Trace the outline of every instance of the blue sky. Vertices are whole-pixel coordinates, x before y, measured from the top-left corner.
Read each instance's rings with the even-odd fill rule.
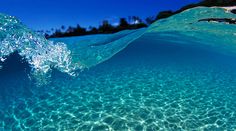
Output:
[[[57,27],[64,25],[66,26],[79,24],[82,26],[87,27],[90,25],[94,26],[98,26],[104,19],[108,19],[112,20],[121,17],[135,16],[139,16],[143,18],[156,15],[159,11],[168,10],[176,10],[185,5],[191,3],[195,3],[201,0],[0,0],[0,12],[3,13],[15,16],[21,20],[24,24],[31,28],[36,30],[43,29],[49,29]]]

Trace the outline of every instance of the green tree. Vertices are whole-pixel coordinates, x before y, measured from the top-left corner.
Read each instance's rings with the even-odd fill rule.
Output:
[[[103,24],[99,26],[98,31],[100,33],[113,33],[114,31],[114,27],[110,24],[108,20],[105,20],[101,23]]]

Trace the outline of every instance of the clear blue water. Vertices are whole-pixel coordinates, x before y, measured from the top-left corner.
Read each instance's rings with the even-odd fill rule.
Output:
[[[49,42],[16,22],[11,29],[1,30],[1,60],[0,81],[0,130],[79,130],[102,130],[140,131],[145,130],[151,131],[162,130],[232,130],[236,130],[236,79],[235,30],[235,26],[222,23],[201,22],[187,25],[187,21],[191,23],[191,19],[183,21],[187,26],[182,30],[172,25],[174,21],[180,24],[183,17],[187,19],[186,15],[210,12],[210,16],[229,17],[236,16],[228,13],[224,14],[222,9],[206,8],[196,8],[165,20],[156,22],[147,29],[142,29],[135,31],[125,31],[110,35],[100,35],[57,39],[53,39],[54,43]],[[18,32],[18,36],[5,35]],[[162,22],[162,26],[155,27]]]

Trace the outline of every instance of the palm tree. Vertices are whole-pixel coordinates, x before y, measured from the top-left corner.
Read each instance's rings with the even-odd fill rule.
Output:
[[[63,24],[61,27],[62,31],[65,31],[66,28]]]

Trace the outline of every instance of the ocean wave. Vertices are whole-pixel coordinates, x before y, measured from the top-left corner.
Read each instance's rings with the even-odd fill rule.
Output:
[[[137,39],[147,34],[151,34],[149,39],[155,39],[156,35],[158,39],[162,39],[166,41],[174,41],[175,43],[186,44],[192,44],[188,41],[194,41],[193,43],[198,43],[198,46],[205,46],[236,54],[236,41],[235,37],[236,33],[236,25],[221,21],[225,19],[230,20],[235,20],[236,15],[223,8],[215,8],[200,7],[196,8],[190,9],[166,19],[160,20],[152,24],[150,27],[136,30],[128,30],[108,35],[95,35],[80,37],[61,38],[48,40],[42,36],[33,32],[14,17],[2,14],[0,14],[0,59],[3,63],[6,60],[7,56],[16,51],[27,60],[31,67],[33,72],[45,73],[50,72],[53,68],[71,75],[75,75],[74,71],[92,67],[109,59],[115,55]]]
[[[0,49],[0,59],[3,63],[6,59],[6,55],[7,56],[17,51],[20,55],[26,59],[31,66],[33,71],[38,72],[45,72],[43,73],[49,72],[52,68],[52,67],[57,69],[63,72],[70,73],[75,69],[78,68],[82,68],[78,65],[73,67],[71,64],[71,58],[70,54],[71,54],[70,50],[67,49],[66,45],[62,43],[49,41],[44,38],[44,37],[40,35],[35,33],[22,24],[20,21],[13,17],[1,14],[0,15],[0,44],[1,42]]]
[[[151,25],[147,31],[147,33],[152,33],[163,36],[163,38],[169,37],[171,39],[165,39],[169,41],[174,41],[177,39],[179,43],[184,44],[192,44],[190,43],[184,43],[184,41],[191,41],[198,44],[195,46],[206,46],[209,48],[217,50],[223,53],[234,54],[236,53],[236,38],[235,40],[236,32],[236,25],[232,24],[227,21],[221,21],[224,20],[232,20],[232,21],[236,19],[236,15],[230,12],[229,9],[235,9],[233,7],[229,8],[217,7],[207,8],[209,7],[196,7],[198,8],[189,9],[181,13],[165,19],[158,21]]]
[[[135,40],[139,38],[145,33],[146,29],[147,28],[142,28],[144,29],[132,30],[127,30],[119,32],[114,34],[106,35],[94,35],[82,37],[63,38],[55,39],[51,39],[54,41],[58,42],[62,42],[66,44],[68,49],[71,51],[72,61],[75,62],[79,62],[84,67],[88,68],[92,67],[109,59]]]

